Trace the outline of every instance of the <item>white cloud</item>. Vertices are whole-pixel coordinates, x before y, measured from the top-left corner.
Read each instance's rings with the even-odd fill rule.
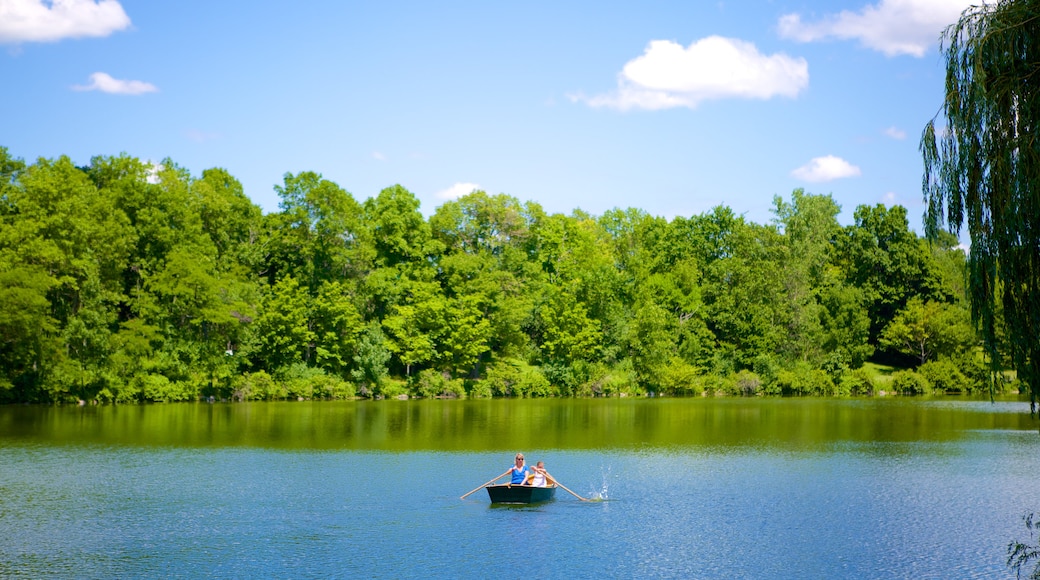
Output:
[[[905,131],[894,126],[885,129],[884,134],[889,137],[896,140],[904,140],[906,137],[906,133]]]
[[[675,42],[664,40],[651,41],[642,55],[626,63],[618,76],[618,89],[611,93],[589,97],[579,94],[568,95],[571,100],[584,102],[593,107],[603,107],[627,110],[632,108],[653,110],[680,107],[695,108],[701,101],[730,98],[769,99],[777,96],[796,97],[808,84],[808,65],[804,58],[793,58],[781,53],[769,56],[759,53],[754,44],[736,39],[710,36],[685,47]]]
[[[438,199],[449,200],[453,200],[473,192],[473,191],[481,189],[479,185],[474,183],[456,183],[450,187],[435,194]]]
[[[161,182],[160,173],[165,169],[162,164],[149,160],[144,160],[148,167],[146,171],[146,182],[152,184],[157,184]]]
[[[66,38],[103,37],[130,26],[131,21],[117,0],[1,0],[0,5],[0,43],[43,42],[55,42]]]
[[[861,174],[861,169],[840,158],[832,155],[827,156],[814,158],[807,164],[792,171],[791,175],[798,179],[810,182],[823,182],[837,179],[857,176]]]
[[[943,29],[957,20],[963,10],[972,4],[974,0],[881,0],[876,4],[867,5],[857,12],[844,10],[837,14],[832,14],[815,21],[803,21],[800,14],[788,14],[781,17],[778,24],[780,36],[802,42],[810,42],[834,38],[845,40],[858,39],[864,46],[881,52],[888,56],[907,55],[922,57],[929,48],[936,44]]]
[[[384,162],[387,160],[386,156],[382,153],[378,151],[373,151],[372,154],[372,158],[377,161]]]
[[[90,75],[91,84],[85,85],[76,85],[71,88],[77,91],[92,91],[96,90],[107,93],[113,94],[136,95],[154,92],[158,92],[158,88],[150,83],[134,80],[126,80],[116,79],[105,73],[101,72],[97,72]]]
[[[185,132],[185,136],[190,140],[198,143],[202,143],[214,140],[221,139],[220,133],[202,131],[197,129],[190,129]]]

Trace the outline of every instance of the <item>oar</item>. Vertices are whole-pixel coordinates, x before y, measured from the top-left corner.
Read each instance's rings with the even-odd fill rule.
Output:
[[[549,478],[557,485],[573,495],[582,501],[590,501],[590,500],[579,495],[574,492],[559,482],[556,478],[551,476],[548,472],[545,472],[545,475]]]
[[[469,492],[460,497],[460,499],[464,499],[468,496],[477,491],[491,484],[500,479],[511,472],[513,468],[509,468],[511,469],[493,479],[481,485]]]

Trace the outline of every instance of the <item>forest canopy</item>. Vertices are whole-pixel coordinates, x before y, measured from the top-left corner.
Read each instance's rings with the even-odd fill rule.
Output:
[[[83,167],[64,157],[27,163],[0,147],[0,402],[117,402],[375,397],[492,397],[739,394],[822,395],[972,391],[988,381],[965,296],[965,255],[951,234],[929,242],[910,230],[905,207],[877,205],[856,207],[852,225],[838,224],[839,206],[832,197],[795,190],[788,199],[774,197],[771,224],[755,224],[722,205],[701,215],[663,219],[636,208],[612,209],[597,217],[575,209],[570,215],[548,214],[538,204],[478,191],[442,205],[426,219],[414,194],[396,184],[362,201],[316,172],[287,173],[277,187],[279,210],[265,215],[228,171],[216,168],[194,175],[168,158],[157,166],[127,155],[94,157]],[[869,360],[906,368],[882,384],[863,367]]]

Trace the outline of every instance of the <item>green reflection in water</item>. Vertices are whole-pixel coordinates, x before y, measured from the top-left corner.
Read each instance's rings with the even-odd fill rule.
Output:
[[[396,451],[505,451],[531,449],[632,449],[686,446],[740,446],[809,449],[845,442],[948,441],[978,430],[1037,430],[1037,422],[1029,416],[1027,403],[1017,400],[991,402],[960,398],[790,399],[695,398],[691,399],[598,399],[298,402],[71,407],[0,406],[0,444],[5,440],[33,441],[45,444],[194,447],[253,447],[287,449],[338,449]]]

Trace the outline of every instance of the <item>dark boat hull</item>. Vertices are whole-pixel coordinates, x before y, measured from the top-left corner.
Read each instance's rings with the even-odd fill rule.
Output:
[[[524,504],[539,503],[553,500],[557,486],[537,487],[518,485],[495,485],[486,487],[492,503],[503,503]]]

